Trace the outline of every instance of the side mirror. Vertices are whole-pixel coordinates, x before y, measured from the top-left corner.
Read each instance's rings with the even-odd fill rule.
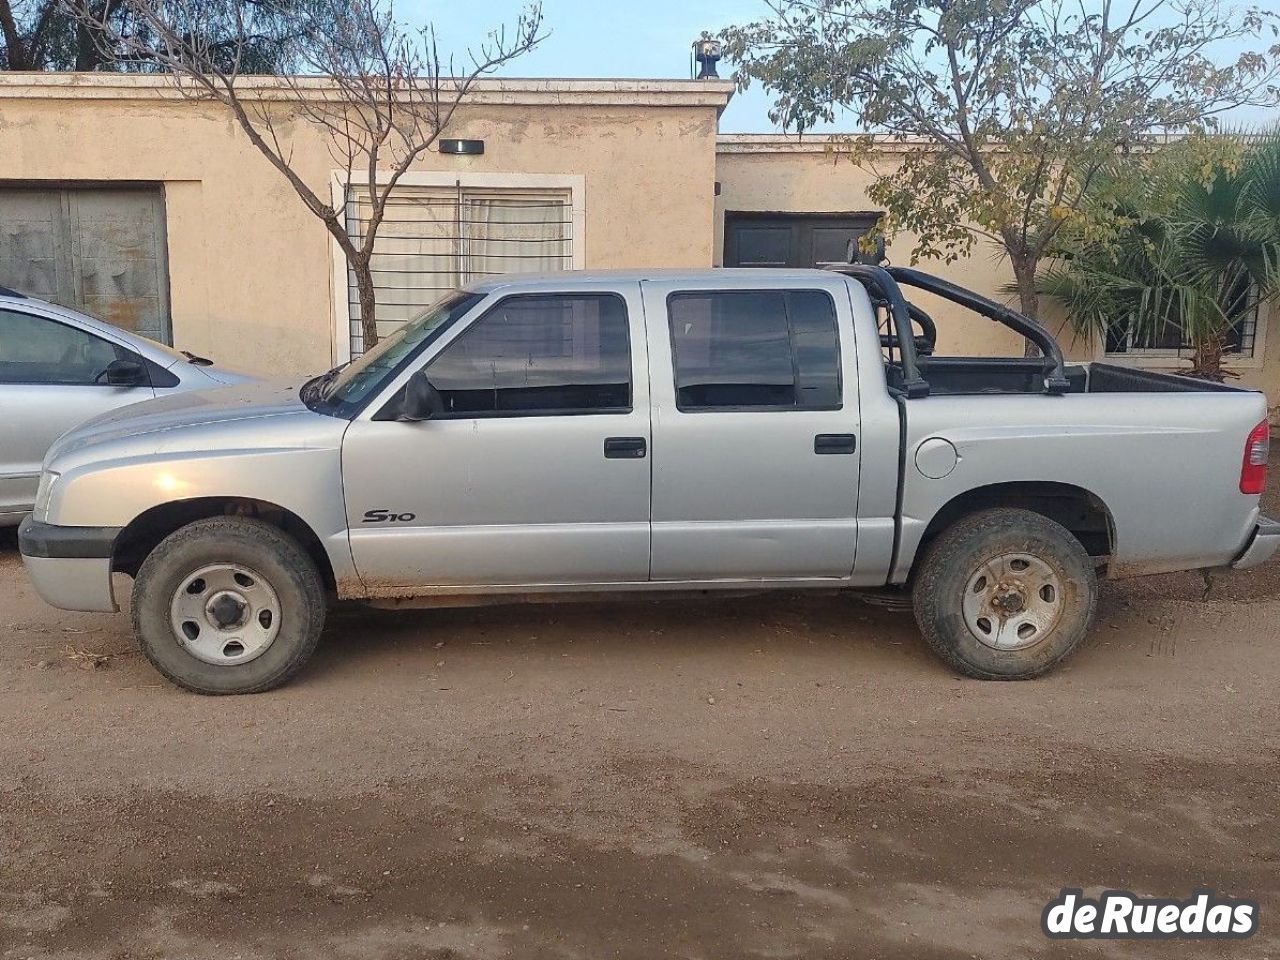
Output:
[[[404,397],[399,414],[396,419],[400,421],[413,422],[428,420],[444,411],[445,407],[443,398],[439,392],[431,383],[423,370],[418,370],[410,378],[406,385]]]
[[[99,377],[100,382],[104,382],[108,385],[123,387],[145,386],[149,384],[149,379],[145,366],[140,360],[123,358],[111,361]]]

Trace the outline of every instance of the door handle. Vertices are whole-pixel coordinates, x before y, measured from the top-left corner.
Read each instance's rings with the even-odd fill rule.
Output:
[[[814,453],[821,455],[846,455],[853,454],[856,449],[856,436],[852,434],[817,434],[814,439]]]
[[[645,437],[611,437],[604,440],[604,457],[610,459],[638,459],[646,457],[647,443]]]

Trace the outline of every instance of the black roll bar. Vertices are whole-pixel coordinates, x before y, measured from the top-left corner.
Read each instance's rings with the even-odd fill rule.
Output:
[[[925,353],[930,355],[936,346],[937,335],[936,326],[933,320],[926,312],[908,302],[907,306],[909,318],[922,329],[923,338],[929,348]]]
[[[1063,394],[1069,392],[1070,384],[1066,376],[1064,360],[1059,346],[1047,329],[1032,319],[1010,308],[950,282],[915,269],[904,267],[879,268],[899,283],[930,292],[1006,326],[1030,340],[1040,349],[1044,359],[1044,392],[1051,394]]]
[[[893,275],[884,267],[867,264],[841,264],[826,267],[832,270],[852,277],[858,280],[868,289],[868,293],[881,299],[889,311],[897,339],[903,375],[903,389],[909,400],[929,396],[929,385],[919,374],[915,345],[908,305]]]

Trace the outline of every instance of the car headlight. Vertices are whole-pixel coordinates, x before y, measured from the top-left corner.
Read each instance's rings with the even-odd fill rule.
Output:
[[[34,508],[34,516],[37,521],[47,522],[48,516],[49,499],[56,480],[61,476],[57,471],[45,470],[40,475]]]

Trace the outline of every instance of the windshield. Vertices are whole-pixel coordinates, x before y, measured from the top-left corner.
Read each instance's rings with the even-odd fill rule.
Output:
[[[353,411],[367,399],[369,395],[435,334],[469,311],[485,295],[454,290],[393,333],[382,339],[374,348],[328,375],[318,399],[326,405],[344,411]]]

